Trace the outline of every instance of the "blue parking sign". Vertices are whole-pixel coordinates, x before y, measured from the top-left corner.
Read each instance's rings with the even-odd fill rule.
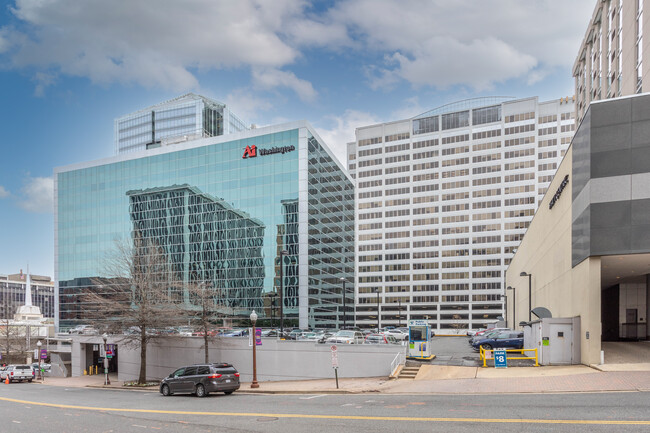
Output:
[[[494,352],[494,362],[495,368],[507,368],[507,361],[506,350],[502,349],[495,349]]]

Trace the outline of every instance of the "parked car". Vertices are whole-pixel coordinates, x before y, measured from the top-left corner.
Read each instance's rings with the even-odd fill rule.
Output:
[[[74,334],[93,335],[98,335],[99,333],[96,329],[89,325],[77,325],[77,326],[73,328],[68,331],[69,334]]]
[[[501,331],[512,331],[508,328],[488,328],[488,329],[476,333],[474,336],[469,338],[469,344],[472,345],[476,342],[489,336],[489,335],[497,333]]]
[[[478,328],[480,329],[472,330],[468,330],[466,334],[467,336],[471,338],[471,337],[475,336],[477,332],[480,332],[485,330],[485,328]]]
[[[327,343],[357,344],[362,344],[364,340],[364,337],[362,333],[358,331],[345,330],[341,330],[336,333],[332,336],[327,339]]]
[[[524,342],[523,333],[516,331],[501,331],[495,334],[492,334],[487,338],[476,341],[473,345],[473,348],[478,351],[481,346],[485,350],[491,350],[496,348],[517,349],[522,349]]]
[[[248,329],[236,329],[222,335],[225,337],[244,337],[248,336]]]
[[[400,342],[393,336],[389,334],[383,334],[376,333],[367,335],[365,339],[364,344],[399,344]]]
[[[223,363],[215,364],[199,364],[183,367],[178,369],[160,382],[160,393],[164,396],[169,396],[173,394],[187,393],[194,394],[198,397],[204,397],[208,395],[212,392],[224,392],[227,396],[240,388],[240,374],[231,364]]]
[[[266,329],[262,331],[261,336],[264,337],[276,337],[279,335],[279,331],[275,329]]]
[[[393,328],[395,329],[391,329],[384,331],[383,335],[389,335],[397,339],[398,340],[404,340],[408,339],[408,328],[405,332],[403,329],[399,328]]]
[[[40,366],[44,372],[50,372],[51,370],[51,364],[43,363],[40,364]],[[38,371],[39,365],[38,361],[34,363],[32,363],[32,368],[36,371]]]
[[[5,373],[8,367],[9,366],[0,366],[0,379],[3,383],[6,377],[6,375]]]
[[[35,377],[35,372],[33,368],[29,365],[8,365],[5,371],[2,372],[2,378],[5,379],[8,377],[10,383],[17,381],[21,382],[24,381],[32,382]]]

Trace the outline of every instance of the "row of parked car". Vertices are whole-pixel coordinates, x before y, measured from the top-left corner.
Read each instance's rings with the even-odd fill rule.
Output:
[[[515,349],[522,349],[524,344],[523,332],[514,330],[507,328],[490,328],[488,329],[478,331],[469,336],[469,343],[477,352],[482,348],[485,350],[490,350],[498,348]]]

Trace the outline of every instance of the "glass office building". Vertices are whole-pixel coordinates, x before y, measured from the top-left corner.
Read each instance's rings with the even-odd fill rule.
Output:
[[[55,218],[56,282],[59,329],[67,329],[83,322],[86,309],[81,291],[95,288],[95,282],[112,277],[104,270],[107,259],[121,243],[144,239],[153,242],[165,256],[177,279],[189,283],[203,284],[213,290],[218,316],[236,320],[247,318],[254,309],[263,320],[280,314],[279,296],[282,291],[285,323],[295,323],[302,327],[337,327],[343,319],[342,277],[351,283],[354,277],[354,187],[351,178],[307,122],[293,123],[257,129],[224,136],[207,138],[60,168],[55,171]],[[348,319],[353,318],[353,295],[350,291],[346,304]],[[189,293],[185,292],[179,301],[193,308]]]
[[[206,137],[220,136],[249,129],[245,123],[229,109],[227,105],[209,98],[190,93],[120,117],[114,120],[115,154],[136,152],[147,149],[151,149]]]

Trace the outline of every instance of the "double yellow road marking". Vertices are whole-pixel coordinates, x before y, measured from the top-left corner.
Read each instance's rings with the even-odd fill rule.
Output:
[[[165,410],[145,409],[113,408],[95,407],[38,402],[0,397],[0,401],[4,401],[16,403],[65,409],[70,409],[105,412],[142,413],[188,415],[243,417],[271,417],[289,419],[327,419],[381,421],[401,421],[420,422],[481,423],[560,424],[587,425],[650,425],[650,420],[580,420],[562,419],[558,420],[550,419],[509,419],[487,418],[454,418],[432,417],[405,417],[338,415],[296,414],[252,413],[220,412],[192,411]]]

